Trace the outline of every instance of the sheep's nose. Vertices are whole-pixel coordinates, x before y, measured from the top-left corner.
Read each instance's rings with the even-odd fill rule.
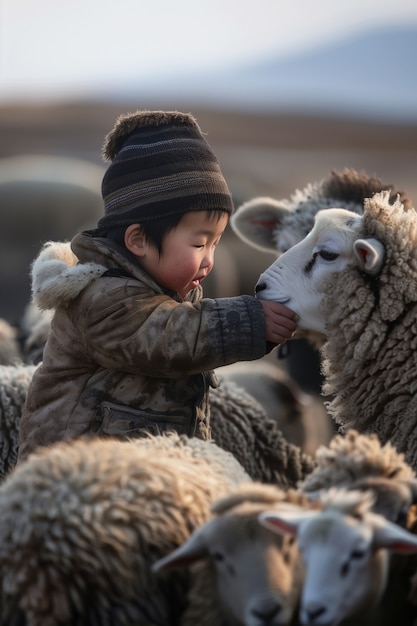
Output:
[[[307,624],[312,625],[316,624],[316,620],[322,616],[326,611],[326,608],[321,605],[314,604],[306,608],[306,611],[308,619]]]
[[[266,288],[266,283],[262,281],[263,282],[258,282],[255,286],[255,294],[257,294],[265,290]]]
[[[254,607],[251,612],[251,613],[258,621],[266,626],[270,624],[276,623],[276,619],[281,612],[282,606],[274,600],[271,599],[260,606]]]

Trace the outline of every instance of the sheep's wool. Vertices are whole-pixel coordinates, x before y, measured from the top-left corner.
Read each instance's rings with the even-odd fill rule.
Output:
[[[361,432],[376,432],[383,443],[389,441],[400,451],[405,453],[406,460],[413,468],[417,468],[417,215],[414,211],[406,211],[399,200],[390,206],[388,192],[382,192],[365,201],[362,231],[357,237],[374,237],[383,243],[385,250],[385,261],[379,275],[372,277],[350,268],[334,276],[327,286],[324,304],[327,321],[327,340],[322,349],[325,380],[323,395],[333,397],[328,403],[328,408],[334,419],[345,428],[355,428]]]
[[[157,582],[150,572],[152,562],[168,553],[185,541],[193,530],[209,518],[211,504],[231,487],[249,478],[234,458],[212,443],[169,435],[129,441],[107,440],[78,440],[39,450],[18,466],[0,486],[0,576],[3,583],[2,606],[18,604],[32,626],[51,626],[80,623],[97,624],[168,623],[174,611],[181,611],[185,598],[184,576],[180,575]]]

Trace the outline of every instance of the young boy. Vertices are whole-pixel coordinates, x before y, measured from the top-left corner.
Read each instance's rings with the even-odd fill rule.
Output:
[[[103,178],[104,216],[99,220],[97,229],[77,234],[70,243],[47,243],[32,266],[33,298],[42,309],[55,309],[42,363],[34,376],[21,419],[19,462],[37,447],[85,435],[139,436],[145,432],[162,432],[172,429],[190,436],[210,438],[208,389],[217,385],[212,369],[238,361],[258,359],[291,336],[296,329],[295,314],[284,306],[245,295],[219,299],[203,299],[201,283],[213,268],[214,253],[233,211],[232,198],[214,154],[192,115],[166,111],[147,111],[121,116],[105,140],[104,157],[111,162]]]

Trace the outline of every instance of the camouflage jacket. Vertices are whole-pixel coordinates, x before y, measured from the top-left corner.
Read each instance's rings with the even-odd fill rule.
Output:
[[[155,432],[169,429],[203,438],[210,438],[208,387],[217,385],[213,369],[236,361],[257,359],[266,354],[265,325],[262,307],[255,297],[248,296],[214,299],[203,298],[201,286],[189,293],[185,299],[165,291],[115,244],[106,239],[95,238],[89,231],[77,235],[70,243],[48,242],[32,265],[32,294],[40,308],[55,310],[42,360],[33,378],[21,419],[19,462],[38,446],[93,433],[121,436],[138,436],[147,430]]]

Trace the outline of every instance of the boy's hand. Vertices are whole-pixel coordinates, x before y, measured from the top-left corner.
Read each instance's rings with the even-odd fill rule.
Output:
[[[297,326],[298,317],[293,311],[282,304],[267,300],[263,300],[259,300],[263,308],[265,317],[266,335],[267,341],[277,344],[281,344],[293,336]]]

